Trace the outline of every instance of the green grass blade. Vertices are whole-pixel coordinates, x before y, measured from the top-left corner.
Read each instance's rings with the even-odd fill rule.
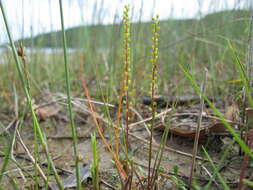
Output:
[[[7,149],[6,147],[5,156],[3,162],[3,163],[0,173],[0,185],[3,178],[3,174],[5,171],[8,165],[10,158],[11,148],[11,144],[7,145],[8,147]]]
[[[72,110],[71,95],[69,77],[69,72],[67,56],[67,47],[65,29],[64,24],[64,20],[62,4],[62,0],[59,0],[60,10],[61,21],[62,35],[63,44],[64,56],[65,77],[66,82],[67,94],[68,109],[70,118],[72,135],[73,141],[73,148],[75,156],[76,175],[77,187],[78,190],[81,190],[80,170],[78,155],[77,148],[77,135],[76,128],[74,122],[74,118]]]
[[[244,67],[238,57],[236,53],[236,50],[235,49],[230,42],[231,41],[228,41],[229,47],[233,53],[234,58],[235,60],[234,62],[237,68],[237,70],[239,73],[245,89],[248,100],[251,107],[252,109],[253,107],[253,103],[252,94],[251,96],[252,89],[250,87],[250,79],[247,75]]]
[[[253,187],[253,182],[246,179],[245,180],[244,178],[243,183],[251,187]]]
[[[91,171],[92,177],[93,188],[96,190],[99,190],[100,189],[99,184],[99,159],[97,149],[96,134],[94,134],[92,135],[91,136],[92,150],[93,154],[93,158]]]

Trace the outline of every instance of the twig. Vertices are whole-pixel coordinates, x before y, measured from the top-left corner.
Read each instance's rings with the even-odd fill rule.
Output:
[[[9,154],[5,155],[6,154],[2,154],[6,157],[6,156],[10,158],[18,167],[17,171],[19,172],[21,176],[25,183],[27,181],[24,174],[23,173],[21,169],[23,169],[19,166],[21,165],[18,165],[14,155],[14,153],[13,149],[15,149],[16,142],[16,138],[17,130],[19,125],[19,121],[18,119],[14,119],[6,128],[5,133],[8,129],[9,131],[9,133],[11,137],[10,150]],[[6,174],[6,172],[2,173],[5,174]]]
[[[215,179],[205,166],[201,165],[201,167],[207,174],[212,180],[214,182],[218,189],[220,189],[220,187],[218,183],[217,183]]]
[[[15,172],[19,171],[18,172],[22,169],[18,168],[16,168],[14,169],[8,170],[3,173],[5,175]],[[27,165],[29,166],[24,166],[23,169],[28,169],[33,167],[33,165]],[[20,177],[23,178],[23,176]]]
[[[152,120],[152,117],[151,117],[144,119],[140,121],[133,123],[129,125],[129,128],[131,128],[135,126],[139,125],[148,121]],[[157,113],[155,117],[156,119],[161,117],[162,117],[162,116],[167,114],[168,113],[172,111],[171,107],[170,109],[168,109],[158,114]]]
[[[55,140],[53,139],[60,140],[72,140],[72,136],[47,136],[48,139],[52,139]],[[78,139],[89,139],[92,137],[89,135],[85,135],[81,136],[77,136]],[[109,137],[105,135],[105,138],[108,139],[109,139]],[[100,136],[96,136],[96,138],[102,138]]]
[[[142,122],[144,120],[142,116],[140,116],[142,115],[138,113],[137,110],[132,107],[130,107],[130,110],[134,112],[139,118]],[[146,130],[149,135],[150,137],[151,135],[151,133],[147,125],[146,126],[146,122],[143,122],[143,124]],[[152,136],[152,141],[156,143],[156,141]]]
[[[26,146],[23,141],[20,135],[18,130],[17,129],[17,134],[18,140],[23,148],[27,154],[31,161],[37,169],[38,170],[40,175],[44,181],[46,184],[47,182],[47,178],[44,173],[40,167],[35,161],[35,160]]]
[[[0,134],[1,135],[5,133],[10,130],[11,130],[12,133],[16,127],[16,123],[20,122],[19,121],[15,119],[11,121],[8,125]]]
[[[107,103],[98,101],[96,100],[90,100],[90,102],[97,105],[106,106],[114,108],[118,107],[112,104]],[[57,102],[61,100],[65,100],[68,98],[63,94],[57,93],[56,96],[60,97],[62,97],[57,100],[52,102],[53,103]],[[72,96],[72,101],[79,100],[77,101],[85,102],[89,103],[89,100],[85,98],[73,98]],[[43,106],[45,105],[40,105]]]
[[[13,139],[11,143],[11,151],[10,153],[11,159],[15,161],[16,163],[16,160],[13,154],[14,151],[13,150],[15,146],[16,142],[16,136],[18,131],[19,121],[20,120],[16,120],[15,125],[13,125],[14,127],[14,131],[12,135],[13,135]],[[19,172],[21,176],[25,183],[27,181],[21,169],[19,168],[18,167],[18,172]],[[9,129],[13,130],[12,127]]]
[[[31,159],[19,154],[14,154],[15,156],[16,157],[20,159],[24,159],[23,160],[28,162],[32,162],[32,161]],[[57,166],[54,167],[63,173],[68,174],[72,174],[73,172],[63,168],[61,168]],[[45,161],[46,162],[41,163],[41,165],[47,167],[48,165],[49,164]],[[57,160],[60,156],[57,156],[52,159],[53,161]],[[18,170],[16,169],[12,170],[14,171]],[[0,156],[5,156],[1,154]],[[27,167],[31,167],[33,166],[29,166]]]
[[[106,186],[113,190],[117,190],[117,188],[113,186],[104,180],[102,179],[100,179],[100,182],[104,184]]]

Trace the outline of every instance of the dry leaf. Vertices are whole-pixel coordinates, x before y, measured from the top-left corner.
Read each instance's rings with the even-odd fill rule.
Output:
[[[240,112],[238,104],[236,102],[232,102],[232,104],[226,107],[224,117],[227,121],[228,120],[235,122],[238,122],[240,119]]]
[[[39,120],[44,121],[49,118],[57,115],[60,110],[58,106],[54,105],[50,105],[48,106],[47,106],[39,108],[36,109],[36,115],[38,116]]]

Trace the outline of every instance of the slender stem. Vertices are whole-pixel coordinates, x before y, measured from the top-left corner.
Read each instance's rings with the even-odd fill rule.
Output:
[[[158,24],[159,24],[158,20],[158,16],[157,14],[156,18],[152,18],[153,23],[152,24],[153,28],[152,33],[153,31],[152,38],[152,56],[151,61],[152,65],[151,82],[151,107],[152,117],[150,129],[149,151],[148,170],[148,188],[149,190],[152,189],[151,168],[152,151],[153,137],[153,133],[155,121],[156,113],[156,102],[154,101],[156,88],[157,76],[157,70],[158,52],[158,32],[159,28]]]
[[[129,14],[129,7],[127,6],[125,6],[124,17],[124,51],[125,55],[124,60],[124,89],[126,112],[126,123],[125,130],[126,146],[126,150],[128,153],[129,145],[129,91],[130,81],[129,83],[130,67],[131,62],[130,59],[130,33]]]
[[[81,188],[80,171],[78,154],[77,149],[77,135],[76,128],[74,123],[74,119],[72,109],[71,98],[70,87],[69,76],[69,72],[67,56],[67,48],[66,37],[65,33],[64,20],[62,4],[62,0],[59,0],[60,10],[61,21],[62,35],[63,44],[64,56],[65,77],[66,82],[67,94],[68,109],[70,118],[70,123],[73,141],[73,148],[75,156],[75,160],[76,172],[77,189],[80,190]]]
[[[193,152],[192,163],[189,180],[189,189],[191,189],[192,185],[192,180],[194,173],[196,161],[197,152],[198,148],[198,144],[200,132],[200,128],[202,120],[203,111],[204,107],[204,99],[203,94],[205,94],[207,78],[208,76],[208,72],[206,68],[205,73],[205,77],[204,81],[202,85],[202,90],[200,98],[201,98],[201,102],[199,116],[197,126],[197,130],[195,136]]]

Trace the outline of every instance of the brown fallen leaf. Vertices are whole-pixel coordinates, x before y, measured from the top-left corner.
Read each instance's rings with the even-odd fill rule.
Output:
[[[56,116],[60,110],[60,109],[55,106],[46,106],[48,107],[44,107],[36,109],[36,114],[38,117],[40,121],[44,121],[51,117]]]
[[[238,104],[234,101],[232,101],[232,103],[225,108],[225,112],[224,117],[226,120],[230,120],[231,121],[236,122],[240,121],[240,112]]]

